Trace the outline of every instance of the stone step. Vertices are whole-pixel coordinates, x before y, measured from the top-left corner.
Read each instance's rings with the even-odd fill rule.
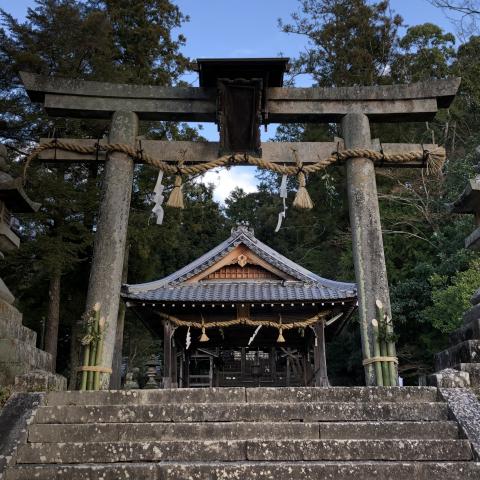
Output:
[[[435,355],[435,370],[440,371],[447,368],[451,368],[460,363],[476,363],[480,362],[480,340],[466,340]]]
[[[383,461],[468,461],[472,459],[472,452],[468,440],[444,440],[272,440],[198,441],[114,442],[49,443],[30,443],[21,447],[18,454],[17,464],[30,463],[36,464],[53,463],[71,464],[80,463],[98,463],[180,461],[184,462],[201,461],[225,462],[238,461],[354,461],[364,460]]]
[[[225,463],[131,463],[92,465],[20,465],[7,471],[6,480],[97,480],[130,480],[134,479],[151,480],[224,480],[228,479],[237,480],[243,479],[268,480],[311,480],[320,479],[341,480],[430,480],[434,479],[449,480],[478,480],[480,476],[480,463],[470,462],[281,462],[237,462]]]
[[[177,404],[118,406],[49,406],[39,408],[35,418],[35,423],[56,423],[60,424],[83,423],[119,423],[200,422],[279,421],[334,421],[442,421],[448,419],[447,404],[438,402],[426,403],[394,403],[353,402],[333,403],[316,403],[301,402],[291,404],[217,403]]]
[[[320,402],[397,402],[401,403],[408,402],[433,402],[438,401],[438,393],[436,388],[426,387],[338,387],[324,388],[316,387],[273,388],[267,387],[265,388],[246,388],[246,394],[247,402],[256,403],[265,403]]]
[[[0,338],[10,338],[17,339],[28,344],[32,345],[34,348],[36,345],[36,340],[37,336],[36,332],[22,325],[21,319],[8,317],[0,317]]]
[[[44,351],[36,348],[30,344],[21,341],[17,339],[9,339],[0,339],[0,383],[13,384],[16,376],[18,376],[35,369],[48,371],[52,371],[52,359],[51,355]]]
[[[29,427],[28,442],[37,443],[81,442],[87,439],[92,442],[98,442],[174,440],[212,440],[216,439],[233,440],[262,439],[268,440],[289,438],[296,439],[459,439],[458,426],[454,421],[438,422],[327,422],[317,423],[295,422],[229,422],[187,423],[137,423],[123,424],[119,423],[73,424],[34,424]]]
[[[291,388],[213,388],[197,389],[193,388],[181,389],[143,390],[129,390],[86,392],[77,391],[53,392],[47,396],[46,404],[54,406],[61,405],[130,405],[168,403],[236,403],[248,401],[254,403],[289,402],[352,402],[357,401],[364,402],[368,401],[379,402],[434,402],[438,400],[436,388],[424,387],[339,387],[325,388],[303,387]]]

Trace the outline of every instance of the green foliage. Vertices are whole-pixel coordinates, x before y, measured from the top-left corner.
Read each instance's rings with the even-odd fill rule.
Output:
[[[423,312],[423,318],[428,322],[443,333],[450,333],[457,328],[461,326],[463,313],[471,307],[470,299],[480,284],[480,263],[479,259],[472,261],[468,269],[457,273],[450,279],[446,276],[434,274],[430,277],[430,281],[432,289],[432,305],[426,308]]]
[[[446,333],[455,327],[472,291],[478,288],[478,264],[473,254],[463,249],[463,238],[474,228],[470,218],[452,217],[446,206],[459,196],[479,159],[475,151],[480,142],[479,36],[472,36],[457,47],[454,36],[431,23],[411,26],[403,32],[403,19],[391,11],[390,1],[344,0],[299,0],[299,9],[288,22],[280,22],[284,33],[304,35],[307,50],[293,61],[292,77],[307,71],[321,87],[400,83],[459,75],[464,79],[457,99],[448,111],[441,111],[433,122],[405,124],[372,124],[372,136],[387,142],[441,143],[447,147],[449,158],[442,176],[429,176],[421,170],[377,169],[377,183],[401,374],[410,381],[431,370],[433,354],[446,346]],[[12,171],[18,173],[17,152],[30,149],[39,137],[99,138],[107,134],[108,122],[65,119],[52,121],[24,95],[17,72],[22,69],[39,73],[94,80],[175,86],[190,63],[180,52],[186,40],[182,34],[174,35],[187,19],[173,2],[166,0],[37,0],[23,24],[2,10],[0,36],[0,138],[11,146]],[[157,226],[151,214],[152,192],[158,172],[147,166],[136,166],[129,227],[130,256],[128,282],[135,283],[162,277],[185,265],[222,241],[236,222],[248,220],[260,239],[295,261],[325,277],[351,281],[354,277],[344,168],[336,166],[307,179],[307,188],[316,206],[309,213],[289,208],[281,231],[273,234],[282,203],[278,195],[279,176],[263,172],[258,192],[233,191],[223,207],[213,200],[213,187],[189,181],[184,187],[186,207],[183,211],[167,209],[164,225]],[[47,309],[49,277],[62,273],[62,296],[60,338],[60,371],[68,368],[68,346],[72,338],[72,324],[83,314],[103,167],[97,165],[61,167],[34,165],[29,172],[28,189],[32,197],[43,204],[40,213],[24,217],[22,249],[2,264],[1,273],[17,295],[28,325],[40,332]],[[340,337],[331,340],[328,349],[329,370],[334,384],[357,384],[363,381],[358,323],[354,319]],[[134,317],[126,315],[125,352],[130,354],[132,365],[141,367],[151,353],[159,353],[160,345]],[[276,136],[278,141],[324,141],[341,134],[337,125],[281,125]],[[202,140],[197,131],[185,124],[141,123],[141,133],[149,139]],[[288,205],[292,204],[296,181],[290,178]],[[166,178],[167,196],[173,179]]]
[[[388,1],[370,2],[363,0],[300,0],[300,12],[292,13],[292,23],[285,23],[280,20],[280,25],[284,32],[307,36],[308,47],[305,53],[301,53],[294,65],[296,72],[311,73],[318,84],[322,86],[342,86],[375,84],[381,82],[390,62],[392,52],[398,40],[397,32],[402,23],[402,19],[399,15],[391,16]]]

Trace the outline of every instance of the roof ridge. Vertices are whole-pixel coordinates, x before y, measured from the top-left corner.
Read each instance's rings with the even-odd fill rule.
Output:
[[[321,277],[294,262],[262,242],[254,236],[253,230],[246,224],[239,224],[231,230],[231,236],[195,260],[164,278],[150,282],[132,285],[128,284],[124,285],[124,290],[131,293],[154,290],[158,288],[170,286],[178,286],[196,274],[200,273],[226,256],[229,252],[242,243],[256,254],[277,268],[293,277],[298,281],[313,286],[344,291],[355,291],[357,286],[353,283],[339,282]]]

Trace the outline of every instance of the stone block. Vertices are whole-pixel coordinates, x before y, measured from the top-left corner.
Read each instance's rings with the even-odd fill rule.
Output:
[[[22,313],[16,308],[12,305],[1,299],[0,300],[0,319],[10,319],[18,321],[20,324],[22,321]]]
[[[446,369],[431,375],[428,378],[428,383],[433,386],[445,388],[462,388],[470,386],[470,376],[468,372],[456,370],[457,369]]]
[[[184,422],[221,422],[262,421],[266,422],[282,420],[286,422],[293,421],[315,422],[336,421],[441,421],[449,419],[445,403],[363,403],[359,402],[341,403],[310,403],[304,402],[296,404],[172,404],[125,406],[49,406],[40,408],[36,417],[36,423],[113,423]]]
[[[21,317],[19,321],[18,317],[13,316],[7,316],[1,317],[0,315],[0,338],[10,338],[17,339],[21,341],[29,344],[35,347],[36,345],[36,340],[37,336],[36,332],[22,325]]]
[[[407,421],[409,422],[383,422],[374,421],[370,422],[325,422],[319,423],[320,439],[335,439],[339,440],[358,439],[458,439],[458,428],[456,423],[449,421],[429,422],[428,426],[423,422]]]
[[[463,324],[467,324],[476,319],[480,318],[480,304],[476,304],[471,308],[464,313],[463,316]]]
[[[6,303],[11,304],[15,301],[15,297],[14,296],[1,278],[0,279],[0,299],[1,301],[5,301]],[[0,252],[0,259],[2,258]]]
[[[454,367],[457,368],[456,369],[469,374],[470,380],[470,387],[480,387],[480,363],[462,363]]]
[[[241,461],[246,460],[246,441],[194,441],[128,442],[91,442],[87,441],[80,443],[30,443],[20,448],[18,455],[18,462],[26,464],[31,463],[37,464],[60,463],[66,464],[97,463],[138,462],[156,462],[179,461],[185,462],[198,461]]]
[[[173,389],[141,390],[85,391],[75,391],[53,392],[47,396],[47,404],[52,406],[57,405],[131,405],[168,404],[181,403],[185,404],[198,403],[232,403],[245,402],[246,395],[243,387],[237,388],[195,388]]]
[[[130,480],[134,479],[151,480],[244,480],[310,480],[314,479],[357,480],[431,480],[435,478],[443,480],[478,480],[480,473],[480,464],[473,462],[307,462],[242,462],[216,463],[198,462],[196,463],[173,463],[169,464],[153,463],[134,463],[90,465],[20,465],[8,471],[6,480],[48,480],[64,478],[70,480],[100,479],[105,480]],[[62,477],[57,476],[60,468]]]
[[[61,391],[66,390],[67,386],[67,381],[65,377],[55,373],[38,370],[34,370],[15,377],[15,382],[14,387],[15,391],[28,392],[38,392]]]
[[[480,340],[468,340],[451,347],[435,355],[435,370],[440,371],[447,368],[451,368],[460,363],[475,363],[480,362]]]
[[[304,402],[407,402],[434,402],[438,400],[436,388],[420,387],[334,387],[330,388],[312,387],[303,387],[277,388],[263,387],[261,388],[250,388],[246,390],[247,394],[247,401],[253,403],[270,403],[274,402],[281,403]]]
[[[0,478],[2,478],[2,474],[8,465],[12,464],[15,460],[15,456],[18,446],[25,443],[27,439],[27,427],[30,422],[35,411],[43,400],[43,394],[39,393],[14,393],[0,411]]]
[[[469,340],[480,340],[480,317],[469,322],[464,324],[458,329],[453,332],[449,336],[449,341],[452,346],[456,345],[462,342]]]
[[[92,442],[141,441],[201,440],[220,439],[224,440],[271,439],[296,438],[301,439],[319,439],[319,423],[291,422],[215,422],[193,423],[176,423],[135,423],[125,424],[119,423],[73,424],[33,424],[29,430],[29,441],[46,443],[57,442],[83,442],[87,440]],[[441,434],[446,438],[451,438],[452,428],[445,427],[437,428],[437,424],[442,425],[446,422],[432,422],[432,431],[428,435]],[[409,429],[414,432],[422,429],[413,427]]]
[[[382,440],[315,440],[251,441],[247,442],[247,459],[255,461],[349,461],[367,460],[380,461],[467,461],[472,459],[472,452],[468,441],[454,440]]]
[[[476,461],[480,461],[480,404],[474,393],[469,388],[439,388],[440,393],[447,403],[452,417],[458,424],[463,434],[469,440]]]
[[[44,351],[38,349],[29,344],[16,339],[0,339],[0,384],[13,385],[15,381],[15,377],[23,374],[35,369],[39,369],[47,371],[52,371],[52,360],[51,355]]]

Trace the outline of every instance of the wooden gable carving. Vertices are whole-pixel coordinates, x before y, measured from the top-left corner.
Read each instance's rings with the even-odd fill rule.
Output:
[[[202,272],[188,279],[186,283],[193,283],[202,281],[223,280],[241,281],[248,280],[292,280],[292,277],[261,258],[247,247],[243,244],[238,246],[222,259]]]

